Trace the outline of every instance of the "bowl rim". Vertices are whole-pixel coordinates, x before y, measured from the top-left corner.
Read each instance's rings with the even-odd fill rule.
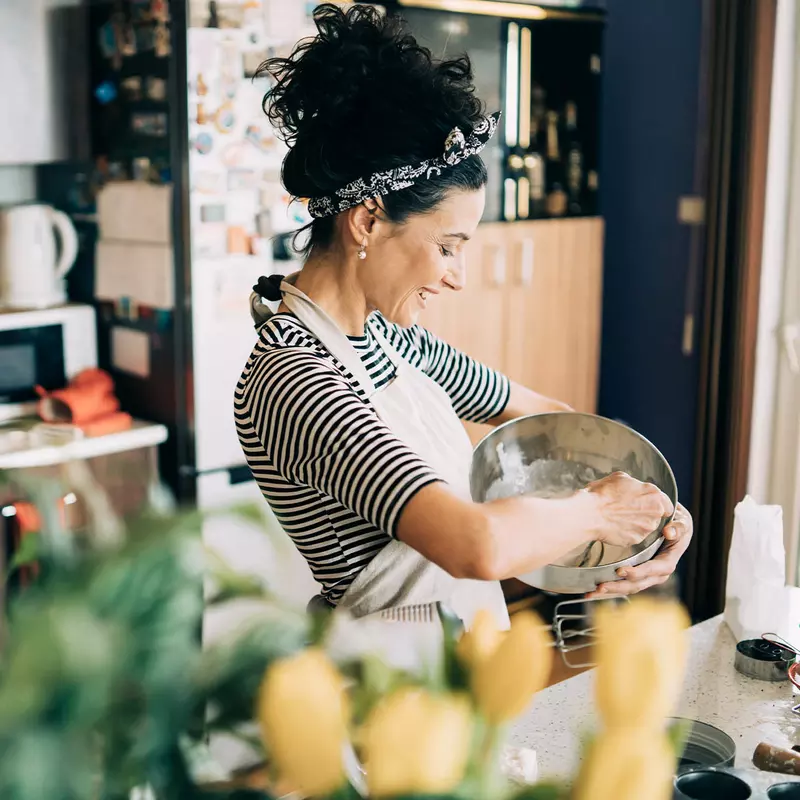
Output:
[[[661,458],[666,468],[674,488],[675,498],[673,512],[653,534],[658,534],[657,538],[648,544],[636,553],[618,561],[591,567],[573,567],[551,564],[544,565],[541,569],[545,568],[558,571],[579,569],[588,571],[606,569],[620,565],[625,567],[625,562],[652,546],[660,540],[659,548],[655,549],[654,556],[665,540],[663,529],[673,521],[679,501],[679,492],[673,469],[661,451],[645,436],[624,423],[595,414],[577,411],[553,411],[526,415],[510,420],[495,427],[481,438],[473,448],[473,460],[470,467],[470,485],[474,468],[474,455],[481,446],[490,438],[507,427],[517,424],[529,419],[543,417],[582,417],[606,423],[617,428],[623,429],[653,449]],[[642,544],[648,540],[644,539]]]

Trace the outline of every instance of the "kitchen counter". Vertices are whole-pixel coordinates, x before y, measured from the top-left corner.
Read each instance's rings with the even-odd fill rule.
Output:
[[[88,459],[145,448],[157,446],[166,441],[168,433],[164,425],[139,421],[135,421],[130,429],[115,433],[78,439],[66,444],[56,445],[29,446],[7,452],[0,453],[0,470],[43,468],[53,466],[77,459]],[[9,430],[11,426],[4,426],[1,430]]]
[[[800,717],[792,713],[791,707],[800,701],[790,682],[772,683],[750,679],[736,672],[733,665],[735,640],[720,616],[690,628],[687,634],[691,639],[685,684],[677,714],[712,724],[727,732],[736,744],[736,767],[752,768],[751,757],[756,746],[761,740],[787,749],[800,742]],[[544,777],[566,778],[574,775],[579,761],[579,744],[582,733],[595,724],[592,671],[574,677],[541,692],[528,710],[514,725],[511,737],[512,745],[532,748],[537,752],[540,774]]]

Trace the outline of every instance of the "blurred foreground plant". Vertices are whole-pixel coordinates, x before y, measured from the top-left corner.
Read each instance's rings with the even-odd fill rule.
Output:
[[[627,607],[598,611],[597,705],[604,727],[589,747],[575,787],[544,783],[519,788],[500,773],[501,749],[509,727],[547,681],[553,653],[545,626],[534,614],[516,614],[510,632],[498,632],[489,614],[479,614],[467,635],[442,608],[444,639],[437,668],[423,674],[392,667],[374,653],[334,645],[334,624],[285,607],[255,579],[234,572],[202,546],[200,513],[151,510],[125,525],[115,517],[81,465],[71,465],[70,486],[88,497],[89,523],[83,531],[64,531],[53,508],[60,491],[50,485],[25,488],[42,513],[36,556],[40,578],[11,602],[0,670],[0,799],[14,800],[122,800],[136,788],[149,786],[158,800],[265,798],[266,791],[203,787],[192,768],[192,740],[214,732],[245,736],[254,721],[260,722],[261,741],[254,741],[277,778],[301,795],[344,800],[366,796],[404,800],[634,800],[666,798],[677,754],[664,729],[664,719],[674,704],[682,676],[684,614],[676,606],[636,601]],[[201,648],[200,633],[204,608],[234,603],[246,596],[259,610],[250,623],[219,643]],[[262,515],[243,508],[238,513],[263,526]]]

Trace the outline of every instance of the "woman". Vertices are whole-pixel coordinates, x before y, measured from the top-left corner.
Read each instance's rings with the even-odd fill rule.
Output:
[[[276,314],[254,303],[259,338],[236,389],[235,411],[241,446],[263,494],[320,583],[325,601],[361,616],[394,606],[448,602],[467,623],[478,607],[489,607],[502,625],[508,620],[499,581],[547,564],[590,539],[626,545],[638,543],[673,509],[661,491],[625,475],[613,475],[566,499],[513,498],[481,505],[470,501],[468,481],[471,446],[460,419],[497,425],[520,416],[567,408],[474,361],[416,325],[420,312],[442,292],[460,290],[465,282],[464,248],[482,217],[487,174],[478,154],[495,131],[498,115],[485,116],[473,90],[470,62],[464,57],[437,63],[393,18],[385,18],[368,5],[344,10],[325,4],[314,12],[318,35],[300,44],[289,59],[271,59],[261,68],[275,80],[264,107],[291,147],[283,165],[283,183],[290,194],[308,199],[312,217],[304,268],[289,280],[262,279],[256,291],[267,300],[283,300]],[[631,593],[667,579],[689,542],[692,521],[682,508],[666,534],[669,543],[653,561],[630,570],[598,592]]]

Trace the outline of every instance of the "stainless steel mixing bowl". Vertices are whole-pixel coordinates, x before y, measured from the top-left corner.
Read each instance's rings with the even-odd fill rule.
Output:
[[[571,462],[588,466],[605,476],[617,471],[623,471],[640,480],[653,483],[667,495],[675,506],[677,502],[677,487],[671,468],[659,450],[642,436],[623,424],[589,414],[575,413],[549,413],[516,419],[495,429],[478,444],[473,455],[470,479],[472,497],[477,503],[486,501],[488,492],[503,476],[500,460],[504,450],[519,450],[525,465],[541,460]],[[593,591],[601,583],[617,580],[616,570],[623,566],[634,566],[649,560],[659,549],[663,541],[662,530],[670,520],[665,519],[657,529],[638,545],[629,549],[627,557],[608,563],[585,567],[550,565],[518,577],[523,582],[549,592],[568,594],[581,594]]]

